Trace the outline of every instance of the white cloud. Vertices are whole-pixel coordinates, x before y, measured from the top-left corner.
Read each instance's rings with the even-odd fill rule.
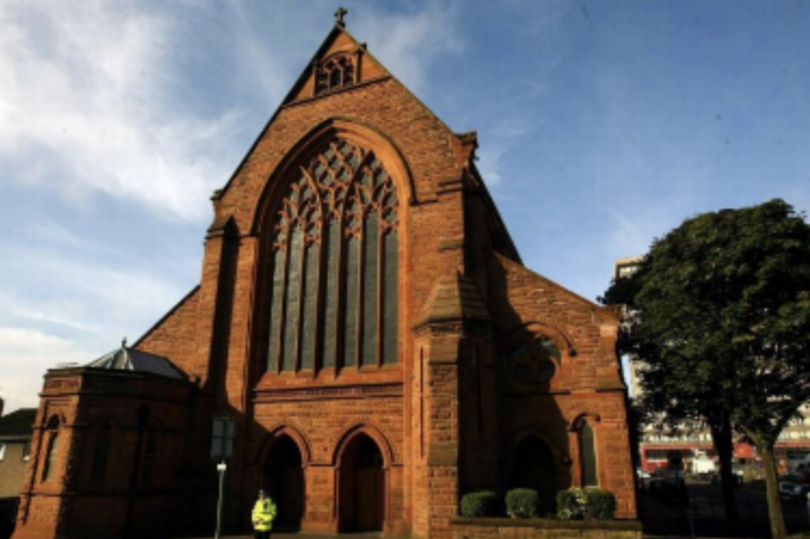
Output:
[[[231,71],[224,71],[227,88],[252,101],[260,94],[262,103],[278,102],[304,65],[290,66],[291,54],[279,54],[279,45],[301,52],[305,35],[309,39],[317,29],[315,10],[300,9],[298,2],[280,6],[284,17],[271,10],[258,9],[268,18],[265,24],[256,21],[257,12],[234,3],[214,9],[204,4],[186,4],[177,8],[160,3],[87,1],[79,3],[10,0],[0,3],[0,81],[0,166],[9,180],[59,192],[68,203],[85,205],[95,192],[140,203],[164,217],[203,222],[210,217],[209,194],[227,181],[239,151],[232,146],[240,129],[244,129],[245,103],[238,103],[209,117],[186,103],[190,85],[195,84],[186,71],[194,62],[205,63],[198,48],[215,44],[222,61],[237,66]],[[428,67],[446,53],[461,51],[463,44],[454,25],[456,7],[432,2],[419,11],[390,14],[369,7],[357,15],[357,34],[374,44],[375,52],[410,86],[418,90],[425,81]],[[200,39],[195,24],[217,35]]]
[[[390,72],[416,93],[422,91],[427,79],[427,73],[434,62],[445,60],[448,54],[456,54],[464,50],[465,44],[457,27],[459,4],[455,2],[447,4],[434,1],[427,4],[423,11],[403,13],[384,13],[368,8],[358,13],[356,19],[350,21],[350,30],[355,37],[369,43],[369,51],[383,62]]]
[[[38,403],[38,394],[41,390],[43,381],[42,377],[48,369],[63,363],[87,363],[93,359],[82,348],[72,341],[34,330],[11,327],[0,327],[0,395],[5,401],[5,413],[23,407],[36,407]]]
[[[81,199],[80,191],[101,192],[141,203],[170,216],[193,221],[209,217],[207,198],[213,188],[224,182],[228,171],[207,151],[233,127],[235,115],[229,112],[210,122],[172,109],[165,97],[173,81],[174,67],[167,52],[174,29],[172,19],[157,8],[137,10],[131,4],[96,1],[77,3],[22,1],[11,0],[0,4],[0,22],[5,30],[0,38],[0,78],[4,86],[0,96],[0,161],[10,178],[69,193],[69,198]]]
[[[0,307],[0,313],[34,319],[46,320],[91,331],[117,329],[130,325],[147,323],[182,298],[187,291],[171,282],[171,278],[163,278],[142,268],[108,267],[104,261],[86,260],[58,254],[47,249],[20,248],[8,246],[6,250],[7,259],[1,269],[24,295],[11,291],[1,295],[5,300]]]
[[[501,185],[503,179],[499,171],[501,158],[508,149],[504,144],[495,144],[491,143],[477,150],[477,155],[479,159],[478,166],[479,171],[487,185],[491,188]]]

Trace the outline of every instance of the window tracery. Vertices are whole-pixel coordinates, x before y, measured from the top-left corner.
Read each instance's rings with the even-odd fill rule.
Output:
[[[344,139],[334,138],[317,153],[306,166],[301,166],[282,199],[273,221],[271,254],[272,272],[268,369],[272,372],[294,371],[345,366],[379,366],[397,362],[398,248],[398,199],[393,181],[381,162],[372,152]]]
[[[340,54],[331,56],[318,65],[316,80],[316,94],[341,88],[352,85],[356,82],[356,67],[353,58],[347,54]]]

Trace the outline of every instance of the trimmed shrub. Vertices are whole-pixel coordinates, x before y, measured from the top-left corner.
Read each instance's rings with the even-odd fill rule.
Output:
[[[613,519],[616,507],[616,498],[612,492],[596,489],[585,489],[573,488],[566,491],[561,491],[557,493],[558,518],[565,520],[577,520],[581,519],[594,520],[609,520]]]
[[[571,489],[558,492],[556,496],[557,506],[557,518],[564,520],[579,520],[584,519],[585,513],[585,491],[578,488],[571,488]]]
[[[538,492],[532,489],[524,488],[517,488],[508,491],[505,498],[506,508],[508,514],[523,518],[540,518],[540,498]]]
[[[463,495],[461,501],[461,512],[463,517],[477,517],[496,516],[499,512],[500,502],[500,498],[494,491],[478,491]]]
[[[615,495],[611,492],[603,490],[587,490],[586,496],[585,518],[593,520],[613,520],[616,508],[616,500]]]

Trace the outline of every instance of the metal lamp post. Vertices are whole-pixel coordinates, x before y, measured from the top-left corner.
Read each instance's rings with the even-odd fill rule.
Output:
[[[224,482],[225,473],[227,468],[225,460],[232,455],[235,426],[233,420],[226,416],[216,416],[213,420],[211,455],[213,459],[221,461],[217,464],[217,469],[219,476],[219,485],[217,505],[217,514],[215,535],[215,539],[220,539]]]

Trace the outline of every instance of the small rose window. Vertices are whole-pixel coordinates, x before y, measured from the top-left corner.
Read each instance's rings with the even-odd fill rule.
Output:
[[[551,340],[542,336],[528,335],[513,344],[508,352],[508,367],[511,377],[517,382],[532,385],[538,385],[546,383],[554,377],[560,360],[560,352]]]

